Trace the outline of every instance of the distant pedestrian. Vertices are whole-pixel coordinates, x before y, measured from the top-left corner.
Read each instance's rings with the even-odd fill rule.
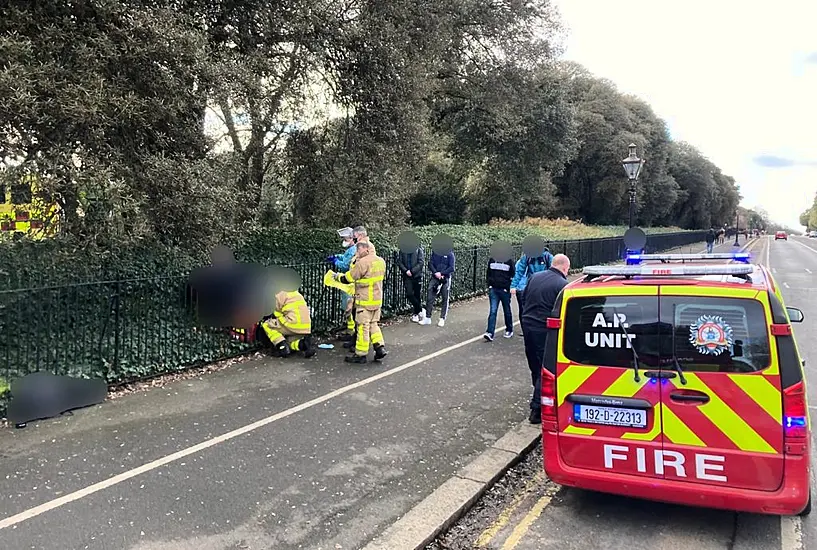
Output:
[[[512,257],[504,260],[491,257],[488,262],[486,278],[489,288],[490,307],[487,328],[483,338],[487,341],[493,341],[496,327],[496,320],[500,303],[503,310],[505,325],[504,338],[513,338],[513,321],[510,288],[515,272],[515,267]]]
[[[724,244],[725,242],[725,229],[721,227],[718,233],[718,240],[719,244]]]
[[[420,322],[420,315],[423,310],[421,300],[422,273],[424,265],[424,251],[420,245],[413,251],[409,252],[399,251],[397,254],[397,264],[400,270],[404,285],[406,297],[412,307],[412,313],[411,322]]]
[[[533,424],[541,424],[541,371],[543,364],[547,338],[547,319],[552,316],[553,309],[558,296],[567,283],[567,277],[570,267],[569,258],[563,254],[557,254],[553,259],[551,266],[548,270],[534,274],[530,279],[525,290],[525,305],[521,320],[523,331],[526,356],[531,376],[533,388],[533,394],[529,404],[530,408],[529,421]]]
[[[706,235],[705,239],[706,243],[706,250],[709,254],[713,253],[714,243],[716,239],[716,235],[714,229],[715,228],[711,228]]]
[[[431,273],[431,277],[428,288],[426,308],[421,312],[419,324],[423,325],[427,325],[431,324],[431,318],[433,311],[433,306],[438,295],[442,297],[441,311],[438,326],[444,327],[449,307],[450,292],[453,275],[455,271],[455,255],[452,249],[443,255],[433,251],[429,260],[428,266]]]

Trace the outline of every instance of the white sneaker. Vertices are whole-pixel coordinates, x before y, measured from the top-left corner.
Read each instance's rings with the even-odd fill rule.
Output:
[[[445,325],[445,320],[444,318],[440,318],[438,322],[438,327],[444,327]]]
[[[420,319],[419,315],[413,315],[411,318],[411,322],[415,322],[416,323],[420,321]]]
[[[419,325],[430,325],[431,323],[431,319],[426,317],[423,317],[418,321]]]
[[[504,338],[512,338],[514,335],[513,331],[506,331],[504,334]]]
[[[486,332],[483,336],[483,337],[486,341],[490,342],[494,340],[494,335],[488,332]]]
[[[427,317],[426,310],[424,309],[422,309],[418,316],[419,320],[422,320],[426,318]]]

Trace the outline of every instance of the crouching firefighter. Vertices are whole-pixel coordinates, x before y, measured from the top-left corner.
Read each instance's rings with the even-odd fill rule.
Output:
[[[357,254],[355,261],[348,272],[344,274],[335,273],[335,278],[343,284],[354,283],[355,318],[357,326],[357,331],[353,355],[345,357],[345,361],[351,363],[366,364],[369,352],[370,342],[374,348],[374,361],[381,361],[387,354],[384,345],[384,339],[379,324],[381,314],[383,291],[383,281],[385,276],[386,264],[384,260],[376,255],[371,244],[365,241],[359,241],[356,246]]]
[[[298,291],[280,291],[275,296],[275,311],[261,322],[261,328],[279,357],[287,357],[293,352],[303,352],[306,358],[316,355],[311,336],[311,320],[310,311],[303,296]]]

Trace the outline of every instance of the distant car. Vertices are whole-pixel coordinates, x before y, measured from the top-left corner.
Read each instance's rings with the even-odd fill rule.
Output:
[[[817,231],[812,231],[808,233],[808,237],[811,238],[817,238]]]
[[[784,239],[782,240],[787,240],[788,237],[786,232],[784,231],[777,231],[775,235],[775,240]]]

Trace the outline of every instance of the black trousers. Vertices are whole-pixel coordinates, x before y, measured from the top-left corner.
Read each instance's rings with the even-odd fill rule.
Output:
[[[421,296],[421,290],[422,278],[419,277],[415,278],[403,277],[406,297],[412,307],[413,315],[417,315],[422,311]]]
[[[530,402],[530,408],[537,411],[541,405],[541,370],[543,365],[547,338],[548,333],[546,328],[532,327],[523,323],[523,332],[526,356],[532,380],[533,392]]]

